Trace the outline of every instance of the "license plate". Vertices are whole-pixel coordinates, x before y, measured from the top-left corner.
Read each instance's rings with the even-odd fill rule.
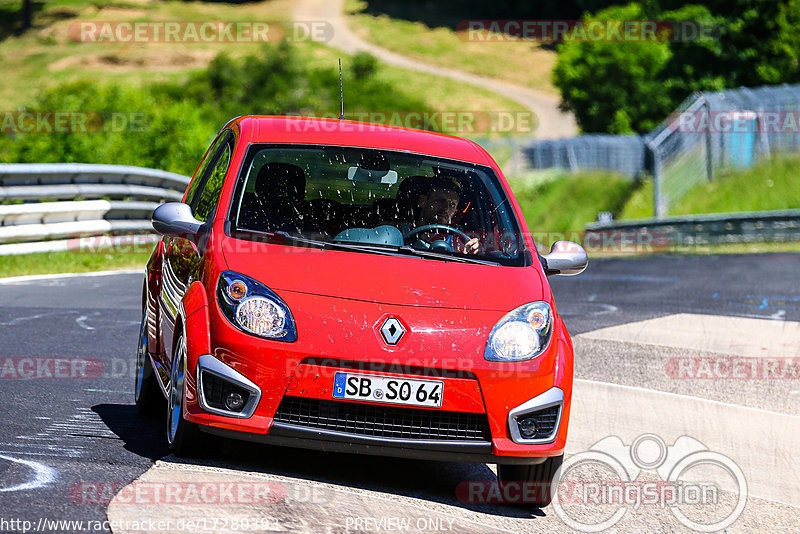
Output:
[[[333,398],[359,400],[365,401],[428,407],[442,407],[443,381],[412,379],[389,376],[363,375],[359,374],[336,372],[333,390]]]

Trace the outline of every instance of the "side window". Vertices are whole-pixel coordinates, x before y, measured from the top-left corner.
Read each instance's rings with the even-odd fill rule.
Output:
[[[203,181],[209,167],[212,163],[216,154],[217,154],[221,145],[228,139],[227,133],[218,136],[207,151],[189,187],[186,197],[186,203],[190,205],[194,203],[195,197],[200,186]]]
[[[193,210],[193,213],[196,219],[205,222],[212,212],[218,200],[229,165],[231,156],[231,146],[228,142],[223,148],[208,178]]]

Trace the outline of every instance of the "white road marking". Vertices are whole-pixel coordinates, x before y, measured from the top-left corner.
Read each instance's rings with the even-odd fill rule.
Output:
[[[88,315],[83,315],[75,319],[78,326],[86,330],[94,330],[96,329],[85,324],[85,322],[88,318]]]
[[[613,305],[607,304],[598,303],[597,305],[603,308],[603,310],[599,312],[594,312],[593,315],[598,315],[608,313],[616,312],[618,311],[618,307]]]
[[[725,316],[690,314],[677,314],[599,329],[576,336],[591,339],[617,341],[678,348],[691,351],[695,354],[700,351],[714,352],[746,357],[764,357],[771,358],[800,356],[800,322]]]
[[[132,270],[129,269],[125,270],[103,271],[81,273],[62,273],[54,274],[34,275],[0,278],[0,284],[13,284],[31,282],[45,280],[57,280],[78,277],[90,277],[109,276],[123,274],[131,274],[138,273],[143,275],[144,271],[140,269]]]
[[[750,495],[800,508],[800,487],[796,483],[800,475],[800,465],[790,459],[800,448],[800,417],[689,396],[588,380],[575,379],[574,386],[567,453],[583,452],[600,439],[617,435],[627,444],[643,433],[655,433],[670,444],[683,434],[699,440],[712,451],[724,454],[735,462],[746,475]]]
[[[57,315],[63,315],[72,313],[76,313],[72,311],[57,311],[53,312],[49,312],[27,316],[17,317],[9,321],[4,322],[0,322],[0,326],[12,326],[16,325],[25,321],[34,320],[46,317]]]
[[[52,468],[43,464],[29,460],[21,459],[3,454],[0,454],[0,458],[29,467],[33,472],[34,476],[29,481],[5,488],[0,488],[0,492],[10,492],[35,489],[48,485],[55,481],[56,477],[56,471]]]

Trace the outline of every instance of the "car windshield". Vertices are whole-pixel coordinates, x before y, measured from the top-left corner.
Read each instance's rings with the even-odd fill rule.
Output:
[[[229,215],[232,236],[242,239],[265,240],[293,246],[318,246],[358,252],[413,254],[436,259],[500,263],[504,265],[521,265],[524,245],[513,209],[497,176],[489,167],[412,153],[354,147],[256,144],[250,147],[239,177]]]

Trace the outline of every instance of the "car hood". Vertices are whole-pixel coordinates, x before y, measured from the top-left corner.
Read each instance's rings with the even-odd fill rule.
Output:
[[[534,267],[511,267],[451,262],[415,257],[400,257],[357,252],[318,249],[250,242],[225,237],[220,245],[229,270],[253,277],[277,292],[286,291],[385,304],[483,310],[508,311],[529,302],[537,300],[551,300],[550,291],[546,287],[539,270]]]

